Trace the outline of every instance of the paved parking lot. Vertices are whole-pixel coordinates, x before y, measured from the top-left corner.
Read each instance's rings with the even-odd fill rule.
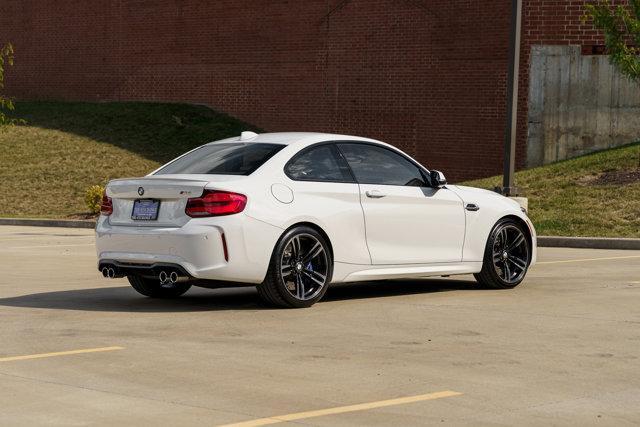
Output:
[[[141,297],[122,279],[107,281],[96,272],[92,230],[14,227],[0,228],[0,425],[60,424],[211,425],[245,422],[249,425],[266,425],[286,421],[314,425],[418,425],[447,423],[457,425],[638,425],[640,419],[640,251],[541,249],[538,264],[521,287],[506,291],[475,290],[472,277],[359,284],[332,288],[324,301],[307,310],[262,309],[253,289],[206,290],[194,288],[179,300],[161,301]]]

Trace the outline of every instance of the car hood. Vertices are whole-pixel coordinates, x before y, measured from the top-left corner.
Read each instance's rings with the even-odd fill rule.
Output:
[[[520,205],[515,201],[493,191],[472,187],[457,185],[450,185],[446,186],[453,191],[462,199],[464,203],[477,203],[482,201],[486,201],[492,203],[504,203],[516,209],[520,210]]]

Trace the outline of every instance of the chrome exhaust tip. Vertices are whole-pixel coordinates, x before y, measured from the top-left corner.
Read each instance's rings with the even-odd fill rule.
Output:
[[[166,272],[164,270],[159,273],[159,280],[162,285],[167,284],[169,278]]]
[[[111,279],[115,278],[115,270],[112,268],[108,268],[107,274],[108,278],[112,278]]]
[[[177,282],[179,278],[177,273],[174,271],[170,273],[169,279],[172,285],[173,284]]]
[[[101,270],[101,272],[104,278],[108,278],[108,269],[107,267],[103,267]]]

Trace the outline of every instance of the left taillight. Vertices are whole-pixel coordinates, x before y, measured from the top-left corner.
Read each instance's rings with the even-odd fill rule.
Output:
[[[204,190],[203,195],[199,197],[188,199],[185,210],[186,214],[191,217],[205,217],[229,215],[239,213],[243,211],[247,202],[247,198],[245,195],[231,192],[218,191],[212,190]]]
[[[111,215],[113,212],[113,206],[112,199],[106,195],[106,190],[103,194],[100,210],[100,214],[107,216]]]

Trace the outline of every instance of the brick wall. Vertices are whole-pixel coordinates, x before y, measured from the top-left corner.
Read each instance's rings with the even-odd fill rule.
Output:
[[[0,41],[12,41],[16,49],[16,65],[7,75],[7,88],[19,99],[111,100],[141,100],[203,103],[271,131],[297,130],[338,132],[374,137],[399,146],[430,167],[444,170],[451,181],[500,173],[504,133],[507,59],[510,0],[219,0],[214,2],[203,0],[4,0],[0,5]],[[520,96],[518,166],[524,166],[526,137],[529,46],[533,43],[581,43],[598,39],[598,35],[579,24],[582,1],[525,0],[523,68]]]

